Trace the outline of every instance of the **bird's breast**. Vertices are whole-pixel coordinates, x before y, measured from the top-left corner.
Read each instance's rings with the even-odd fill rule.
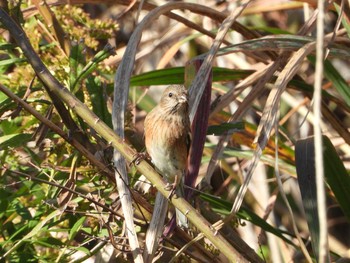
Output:
[[[182,173],[186,166],[187,158],[187,135],[189,131],[189,122],[178,116],[160,116],[157,118],[150,116],[152,121],[146,120],[145,124],[146,144],[147,151],[151,157],[154,164],[161,174],[171,180],[174,176]]]

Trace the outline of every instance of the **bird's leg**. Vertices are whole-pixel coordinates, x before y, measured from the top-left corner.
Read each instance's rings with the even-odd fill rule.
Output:
[[[167,184],[164,189],[171,192],[169,194],[168,196],[169,201],[170,200],[174,194],[177,186],[179,182],[179,177],[181,176],[175,175],[175,179],[173,183],[167,183]]]

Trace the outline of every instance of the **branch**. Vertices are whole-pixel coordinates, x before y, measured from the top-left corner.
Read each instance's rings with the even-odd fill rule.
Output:
[[[46,85],[49,90],[55,94],[64,102],[102,137],[107,141],[125,157],[127,161],[131,162],[134,158],[136,152],[119,137],[84,104],[73,95],[53,76],[40,59],[32,47],[24,32],[9,16],[2,7],[0,10],[0,22],[9,30],[11,35],[22,50],[24,54],[42,82]],[[183,198],[171,198],[171,200],[175,207],[179,209],[182,213],[186,214],[191,223],[200,231],[233,263],[238,261],[245,262],[248,261],[233,247],[229,243],[219,232],[215,230],[207,220],[202,216]],[[161,176],[146,162],[142,161],[136,168],[148,178],[151,182],[163,195],[168,196],[170,192],[165,190],[166,185]],[[167,5],[176,5],[176,3]],[[178,7],[183,9],[183,6]]]

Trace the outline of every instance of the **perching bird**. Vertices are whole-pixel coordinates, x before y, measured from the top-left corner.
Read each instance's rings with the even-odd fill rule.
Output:
[[[186,167],[190,144],[190,130],[189,109],[187,91],[183,85],[172,85],[165,89],[162,95],[160,102],[146,117],[144,126],[145,130],[145,142],[147,151],[150,156],[156,168],[168,183],[167,190],[171,190],[178,196],[183,196],[183,177]],[[187,226],[187,221],[184,215],[177,211],[177,222],[182,226]]]

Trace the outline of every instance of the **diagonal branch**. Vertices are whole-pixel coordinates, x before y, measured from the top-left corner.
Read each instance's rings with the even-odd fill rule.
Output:
[[[115,148],[130,162],[134,159],[135,151],[129,146],[118,136],[85,105],[69,92],[67,88],[62,85],[50,72],[37,55],[24,32],[10,17],[1,7],[0,9],[0,22],[9,30],[11,35],[19,46],[37,74],[39,78],[47,87],[51,91],[61,100],[65,103],[90,126],[95,129],[97,133],[107,141]],[[188,203],[182,198],[172,198],[171,201],[182,213],[186,213],[188,218],[198,230],[202,232],[231,262],[239,261],[244,262],[249,261],[233,247],[229,244],[222,234],[213,229],[208,221],[202,216]],[[160,176],[147,162],[143,161],[136,168],[147,177],[151,182],[163,195],[168,196],[170,192],[165,190],[166,184]]]

